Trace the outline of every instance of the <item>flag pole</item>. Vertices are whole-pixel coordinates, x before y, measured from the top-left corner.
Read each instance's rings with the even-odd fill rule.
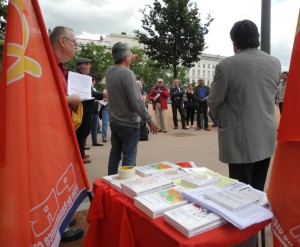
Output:
[[[65,98],[65,94],[63,92],[63,88],[61,82],[60,84],[61,79],[59,76],[59,71],[56,64],[56,60],[54,54],[49,38],[44,22],[40,7],[39,8],[38,0],[31,0],[34,11],[36,15],[37,20],[42,36],[45,45],[47,54],[50,61],[50,65],[52,69],[56,84],[59,89],[58,91],[60,95],[61,98]],[[80,152],[75,133],[72,121],[70,116],[68,119],[67,117],[67,124],[74,146],[79,162],[79,166],[86,188],[88,197],[91,202],[93,198],[93,194],[91,190],[85,170]],[[71,114],[70,113],[69,108],[67,104],[66,99],[62,105],[63,109],[63,110],[66,116]]]

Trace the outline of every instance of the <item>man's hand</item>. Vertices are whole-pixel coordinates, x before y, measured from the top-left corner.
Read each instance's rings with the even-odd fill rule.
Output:
[[[157,134],[157,132],[158,132],[156,123],[153,121],[152,121],[148,123],[150,129],[150,133]]]
[[[66,96],[67,102],[69,106],[72,110],[75,110],[82,101],[82,99],[77,95],[73,95],[71,96]]]
[[[139,57],[138,54],[132,54],[131,56],[131,60],[134,61],[139,61]]]

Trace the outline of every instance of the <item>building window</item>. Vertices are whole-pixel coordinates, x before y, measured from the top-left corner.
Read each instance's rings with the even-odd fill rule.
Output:
[[[212,69],[215,69],[215,65],[212,65]]]
[[[200,63],[198,63],[198,67],[200,67]]]
[[[203,64],[203,68],[205,68],[205,64]]]
[[[208,64],[208,68],[210,68],[210,64]]]
[[[195,77],[195,70],[193,68],[192,73],[192,77]]]
[[[208,77],[210,77],[210,71],[208,71]]]
[[[198,70],[197,73],[197,77],[200,77],[200,70]]]
[[[203,70],[202,75],[202,77],[205,77],[205,70]]]

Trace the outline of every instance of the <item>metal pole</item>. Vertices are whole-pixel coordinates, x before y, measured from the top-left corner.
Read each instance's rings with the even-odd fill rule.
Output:
[[[262,0],[261,17],[261,50],[269,54],[270,54],[270,39],[271,13],[271,0]]]

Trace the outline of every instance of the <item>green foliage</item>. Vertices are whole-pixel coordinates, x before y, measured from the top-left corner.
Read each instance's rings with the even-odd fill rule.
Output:
[[[134,62],[131,64],[131,68],[136,75],[138,75],[142,76],[144,84],[147,86],[148,92],[149,92],[152,87],[155,86],[158,78],[163,78],[164,80],[165,85],[168,86],[172,85],[174,77],[173,76],[173,71],[171,67],[162,68],[158,66],[158,63],[148,58],[143,49],[134,47],[136,48],[131,49],[132,54],[138,54],[140,58],[138,62]],[[185,84],[186,79],[185,79],[188,71],[189,70],[183,67],[179,67],[178,70],[178,74],[177,78],[180,80],[181,84]]]
[[[199,61],[199,56],[205,47],[205,42],[204,35],[208,33],[208,27],[213,20],[209,15],[207,18],[207,24],[202,25],[197,5],[189,2],[189,0],[162,0],[163,4],[157,0],[155,0],[152,7],[148,5],[141,11],[143,15],[142,24],[142,28],[148,33],[146,34],[138,30],[134,31],[140,43],[144,44],[146,46],[145,51],[147,56],[151,59],[157,62],[157,67],[167,68],[172,67],[173,73],[173,77],[178,77],[178,67],[182,66],[187,68],[191,68],[194,62]]]
[[[109,66],[113,64],[112,58],[111,56],[111,52],[107,51],[106,47],[104,46],[98,45],[94,43],[89,43],[87,44],[79,44],[78,46],[78,50],[75,57],[70,61],[66,64],[68,70],[72,71],[76,71],[76,60],[81,57],[83,57],[88,58],[92,60],[91,73],[91,75],[96,77],[97,81],[96,89],[103,90],[105,86],[101,81],[104,79],[106,71]]]
[[[0,40],[4,40],[5,34],[6,21],[7,11],[7,0],[0,0]]]
[[[93,43],[86,44],[78,44],[78,50],[75,57],[66,64],[68,70],[72,71],[76,71],[76,61],[79,57],[83,57],[87,58],[92,59],[91,74],[97,78],[97,83],[96,88],[101,91],[105,88],[105,75],[107,68],[113,64],[111,53],[111,51],[108,51],[106,47]],[[130,67],[136,75],[142,76],[143,80],[147,87],[149,91],[156,83],[158,78],[163,78],[167,86],[172,85],[173,79],[173,71],[169,68],[160,68],[155,61],[152,60],[147,57],[144,50],[140,48],[135,47],[131,49],[131,54],[138,54],[140,59],[136,62],[133,62]],[[184,84],[187,70],[181,67],[178,71],[178,79]]]

